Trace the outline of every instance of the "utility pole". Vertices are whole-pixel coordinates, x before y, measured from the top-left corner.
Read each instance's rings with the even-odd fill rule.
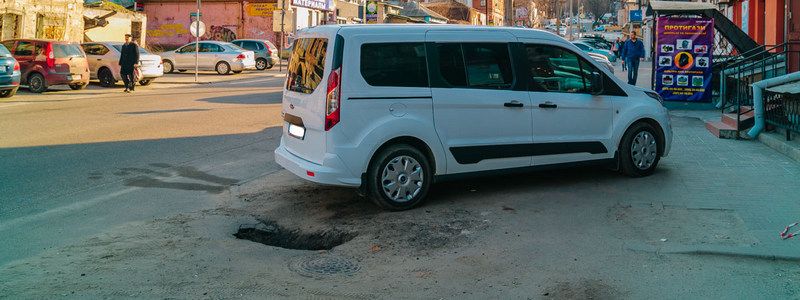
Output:
[[[197,0],[196,22],[195,33],[196,31],[195,37],[196,35],[195,52],[195,84],[199,81],[198,77],[199,77],[199,51],[200,29],[200,16],[201,4],[201,0]]]

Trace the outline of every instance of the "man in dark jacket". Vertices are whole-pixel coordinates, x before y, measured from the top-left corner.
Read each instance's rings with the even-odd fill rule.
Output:
[[[640,60],[645,56],[644,50],[644,46],[641,40],[638,40],[635,32],[632,32],[630,38],[624,44],[622,48],[622,56],[626,67],[628,71],[628,84],[635,85],[637,80],[638,74],[638,69]]]
[[[135,84],[134,71],[137,66],[138,68],[139,58],[139,54],[138,45],[131,41],[131,34],[125,34],[125,42],[121,48],[121,53],[119,63],[121,70],[120,72],[125,86],[125,92],[130,92],[134,91]]]

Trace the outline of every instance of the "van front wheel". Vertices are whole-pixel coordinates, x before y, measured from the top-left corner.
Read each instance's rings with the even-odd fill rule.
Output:
[[[422,202],[428,193],[433,178],[432,168],[426,156],[416,148],[403,144],[391,146],[377,153],[370,165],[367,178],[368,182],[369,196],[373,202],[385,209],[397,211],[410,209]]]

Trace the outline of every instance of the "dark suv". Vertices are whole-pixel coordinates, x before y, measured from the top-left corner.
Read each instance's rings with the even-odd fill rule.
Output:
[[[30,92],[39,93],[46,91],[49,86],[56,85],[68,85],[74,90],[83,89],[88,83],[90,78],[88,64],[85,54],[78,43],[30,39],[15,39],[1,42],[4,46],[10,50],[14,58],[19,62],[21,69],[21,84],[28,85]]]

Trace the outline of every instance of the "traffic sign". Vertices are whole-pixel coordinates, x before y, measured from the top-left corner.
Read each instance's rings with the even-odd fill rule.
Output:
[[[206,31],[206,27],[204,23],[201,21],[199,21],[199,35],[197,33],[197,23],[198,21],[193,21],[190,25],[189,32],[190,30],[191,35],[196,37],[204,35]]]

